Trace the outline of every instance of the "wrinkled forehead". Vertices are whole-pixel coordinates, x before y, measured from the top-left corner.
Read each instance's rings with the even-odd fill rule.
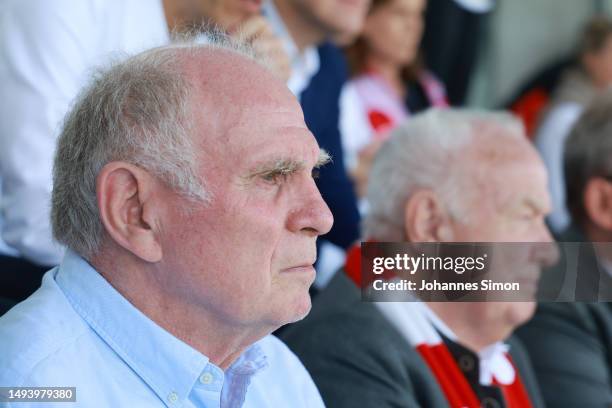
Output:
[[[256,155],[260,151],[266,151],[282,147],[288,150],[315,148],[317,143],[305,124],[301,108],[294,98],[271,98],[268,94],[266,97],[250,99],[247,95],[235,103],[227,104],[227,108],[222,110],[218,114],[214,132],[207,134],[202,134],[201,139],[206,145],[214,144],[219,154],[223,153],[237,155],[241,160],[245,160],[249,156]],[[206,129],[206,118],[203,122],[201,129]]]
[[[539,156],[530,149],[519,148],[501,153],[493,160],[485,161],[482,165],[478,176],[485,195],[499,208],[506,208],[519,206],[523,204],[533,206],[540,211],[547,212],[550,208],[550,199],[547,186],[548,180],[546,169]]]
[[[518,202],[533,202],[546,211],[550,205],[550,200],[547,187],[547,171],[537,152],[527,140],[506,138],[505,137],[498,140],[490,140],[482,143],[475,148],[472,155],[468,155],[464,163],[467,167],[469,176],[473,178],[475,186],[481,191],[483,198],[487,198],[498,207],[505,207]]]
[[[301,163],[306,166],[312,166],[319,158],[318,144],[306,126],[301,108],[297,100],[284,83],[257,64],[249,61],[238,68],[234,65],[245,62],[235,58],[229,68],[224,66],[212,67],[207,71],[217,76],[196,78],[199,82],[194,86],[192,109],[195,125],[192,130],[199,159],[200,170],[210,177],[219,177],[223,174],[229,175],[247,172],[251,169],[266,163],[277,162]]]
[[[532,144],[523,133],[515,129],[505,128],[495,123],[484,123],[474,128],[474,136],[471,143],[466,148],[474,157],[482,161],[491,162],[499,162],[514,161],[517,159],[527,159],[537,161],[539,160],[539,154]]]
[[[261,65],[244,57],[225,52],[221,52],[213,58],[207,58],[199,62],[206,65],[194,65],[192,60],[187,66],[187,72],[193,85],[191,110],[199,140],[207,142],[227,142],[230,137],[234,138],[245,132],[283,127],[305,127],[302,112],[297,100],[283,82]]]
[[[300,110],[276,109],[264,109],[258,108],[244,111],[238,121],[228,128],[221,140],[226,154],[236,157],[240,157],[243,162],[254,164],[259,161],[282,160],[305,163],[316,161],[319,155],[319,147],[314,137],[305,124]]]

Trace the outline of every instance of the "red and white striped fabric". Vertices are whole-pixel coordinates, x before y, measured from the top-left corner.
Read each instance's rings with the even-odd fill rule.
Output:
[[[375,71],[371,70],[351,80],[360,99],[368,118],[372,131],[372,139],[387,139],[389,131],[394,128],[410,115],[405,103],[383,77]],[[426,70],[422,70],[417,77],[417,81],[422,88],[429,103],[433,107],[448,107],[449,105],[446,95],[446,91],[443,85],[433,74]]]
[[[423,302],[373,302],[388,321],[392,324],[411,346],[417,350],[434,375],[452,408],[480,408],[481,404],[477,396],[441,337],[440,332],[452,341],[457,342],[457,337],[443,321]],[[500,342],[491,345],[478,353],[479,360],[480,384],[487,386],[500,386],[508,408],[531,408],[530,399],[513,364],[506,344]],[[348,252],[345,273],[359,286],[361,285],[360,250],[359,246],[355,246]]]

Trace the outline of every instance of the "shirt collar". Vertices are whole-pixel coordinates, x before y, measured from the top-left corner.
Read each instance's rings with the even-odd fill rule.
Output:
[[[422,311],[422,312],[437,331],[438,331],[444,336],[453,342],[457,342],[458,340],[456,335],[444,321],[438,317],[436,313],[424,302],[418,302],[418,306]]]
[[[223,387],[222,406],[231,407],[241,407],[243,406],[247,390],[252,376],[268,366],[267,358],[258,344],[254,344],[241,355],[239,359],[234,362],[227,372],[226,379],[228,386]]]
[[[413,346],[421,345],[434,346],[443,342],[443,338],[459,345],[458,337],[446,323],[425,303],[414,298],[414,301],[398,302],[376,302],[375,305],[406,339]],[[509,347],[506,343],[500,341],[486,347],[477,353],[479,369],[479,382],[483,385],[490,385],[494,378],[501,384],[509,384],[513,382],[515,377],[515,370],[507,355]]]
[[[136,308],[118,292],[87,262],[72,251],[68,250],[55,278],[57,283],[75,310],[91,327],[146,384],[156,393],[161,400],[170,405],[177,404],[186,399],[201,373],[209,363],[209,359],[159,326]],[[209,364],[220,371],[219,367]]]
[[[477,353],[479,364],[479,382],[483,385],[491,385],[494,377],[500,384],[510,384],[514,382],[515,372],[513,367],[508,358],[507,354],[509,350],[509,346],[501,340],[485,347]],[[423,312],[434,327],[445,337],[456,344],[460,345],[457,336],[447,324],[441,319],[437,315],[426,303],[420,302]],[[467,350],[464,346],[461,347]]]
[[[267,0],[263,5],[263,11],[275,34],[279,37],[290,60],[291,66],[291,74],[287,84],[292,93],[298,97],[308,86],[312,77],[318,72],[320,65],[320,61],[318,53],[314,46],[306,47],[301,54],[299,50],[276,8],[271,0]]]

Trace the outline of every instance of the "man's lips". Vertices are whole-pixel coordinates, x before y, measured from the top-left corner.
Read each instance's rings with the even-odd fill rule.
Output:
[[[283,269],[282,272],[294,273],[305,272],[314,272],[314,269],[313,264],[307,263],[299,265],[298,265]]]

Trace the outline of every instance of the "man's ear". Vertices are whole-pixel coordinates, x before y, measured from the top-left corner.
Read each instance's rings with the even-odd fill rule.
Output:
[[[157,184],[156,179],[143,169],[125,162],[111,162],[103,167],[96,179],[97,199],[101,220],[108,234],[115,243],[147,262],[157,262],[161,260],[162,254],[159,232],[156,227],[158,214],[153,194]]]
[[[408,241],[415,242],[442,242],[451,241],[453,237],[452,226],[449,218],[437,195],[431,190],[424,189],[414,192],[405,204],[405,231]]]
[[[593,222],[598,227],[609,231],[612,230],[612,182],[600,177],[595,177],[588,181],[583,194],[583,202],[586,214],[592,223]]]

